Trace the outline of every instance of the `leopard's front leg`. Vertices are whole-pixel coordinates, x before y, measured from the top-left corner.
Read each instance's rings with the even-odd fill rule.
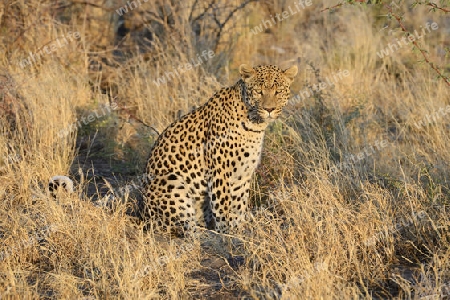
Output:
[[[216,232],[223,233],[227,233],[229,230],[229,219],[231,196],[231,192],[229,182],[227,179],[228,173],[223,170],[216,168],[217,169],[211,170],[208,182],[208,191],[210,202],[210,206],[212,214],[213,219],[215,224],[214,227]]]

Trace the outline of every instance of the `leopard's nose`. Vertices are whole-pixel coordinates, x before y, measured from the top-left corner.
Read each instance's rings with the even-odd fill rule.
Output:
[[[273,108],[264,108],[266,111],[270,113],[274,110],[275,110],[275,107],[271,107]]]

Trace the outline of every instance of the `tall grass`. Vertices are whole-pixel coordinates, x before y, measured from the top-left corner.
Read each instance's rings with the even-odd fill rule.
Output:
[[[259,34],[252,34],[249,30],[293,3],[276,0],[274,6],[257,0],[235,11],[216,40],[219,24],[242,3],[235,1],[220,1],[199,18],[210,2],[189,1],[177,4],[166,1],[149,2],[121,18],[129,34],[120,37],[114,9],[127,3],[109,0],[97,6],[71,3],[57,8],[40,1],[2,3],[1,32],[2,45],[0,87],[0,298],[122,298],[205,299],[209,298],[300,299],[357,299],[361,298],[438,299],[450,296],[449,203],[449,114],[415,126],[449,104],[449,88],[428,65],[417,61],[422,57],[407,46],[381,59],[376,52],[402,37],[395,22],[382,16],[385,12],[382,6],[343,7],[333,12],[320,12],[322,5],[316,3]],[[204,103],[218,89],[238,81],[237,66],[242,63],[259,64],[269,63],[287,67],[297,63],[301,71],[292,87],[293,96],[345,69],[350,74],[286,107],[284,115],[267,130],[262,160],[253,182],[251,214],[240,232],[225,237],[206,232],[194,237],[179,239],[155,234],[127,214],[137,193],[117,193],[127,182],[97,185],[98,193],[91,190],[93,184],[125,174],[140,175],[155,135],[179,116]],[[433,61],[448,73],[448,19],[443,11],[429,12],[425,6],[413,9],[403,6],[405,24],[413,31],[428,22],[439,23],[439,30],[432,31],[421,41]],[[55,39],[70,32],[79,31],[82,37],[25,69],[16,63]],[[77,179],[77,192],[51,197],[46,189],[49,177],[60,173]],[[158,86],[157,78],[190,61],[205,50],[214,50],[214,57]],[[115,102],[119,109],[79,125],[72,133],[61,136],[61,131]],[[118,198],[113,209],[103,209],[90,200],[103,197],[105,187]],[[102,42],[96,45],[96,27],[105,29]]]

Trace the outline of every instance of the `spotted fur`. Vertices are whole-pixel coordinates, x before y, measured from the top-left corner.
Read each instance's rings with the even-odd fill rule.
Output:
[[[273,65],[260,66],[253,68],[244,64],[239,67],[241,78],[235,85],[221,89],[202,106],[173,123],[160,135],[151,151],[146,168],[146,180],[144,184],[143,214],[145,218],[155,222],[158,226],[166,228],[180,227],[190,231],[197,226],[207,227],[220,232],[227,232],[238,225],[243,219],[249,203],[249,190],[251,178],[259,162],[265,130],[269,123],[279,116],[290,95],[290,86],[297,73],[296,65],[284,71]]]

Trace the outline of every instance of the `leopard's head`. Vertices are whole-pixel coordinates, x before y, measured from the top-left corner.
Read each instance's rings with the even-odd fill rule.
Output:
[[[290,95],[290,86],[299,69],[295,65],[283,71],[279,68],[272,65],[252,67],[243,63],[239,68],[240,73],[245,86],[244,101],[248,109],[248,115],[251,122],[258,123],[270,122],[274,120],[280,115],[283,108],[288,102]]]

